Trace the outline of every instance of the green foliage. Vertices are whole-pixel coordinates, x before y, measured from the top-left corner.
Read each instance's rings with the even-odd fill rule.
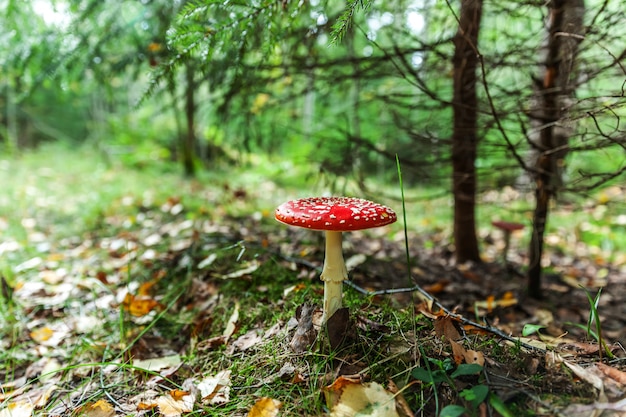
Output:
[[[437,385],[444,383],[456,390],[459,397],[465,402],[466,406],[455,404],[449,404],[442,408],[440,413],[435,414],[441,416],[455,417],[468,413],[474,416],[478,411],[479,405],[487,400],[490,394],[489,387],[481,383],[472,386],[458,391],[455,386],[455,380],[461,377],[474,376],[481,374],[484,368],[477,364],[459,364],[455,369],[450,359],[439,360],[431,358],[427,358],[426,366],[413,369],[411,375],[418,380],[422,381],[432,387],[435,397],[439,389]],[[501,409],[507,409],[504,405]],[[492,393],[491,396],[496,397]]]
[[[332,43],[339,43],[350,29],[355,13],[361,8],[364,12],[371,6],[372,0],[348,0],[346,5],[345,10],[333,25],[333,29],[331,35]]]

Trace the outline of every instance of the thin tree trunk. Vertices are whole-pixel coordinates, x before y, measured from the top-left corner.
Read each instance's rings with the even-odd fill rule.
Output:
[[[454,74],[453,116],[454,120],[452,143],[453,184],[454,206],[454,235],[456,250],[456,257],[458,262],[470,261],[481,262],[479,251],[475,221],[476,170],[475,165],[478,141],[477,132],[477,99],[476,92],[478,56],[477,44],[482,12],[482,0],[462,0],[461,5],[461,11],[458,31],[455,37]]]
[[[539,153],[536,162],[535,181],[536,185],[535,194],[536,203],[533,215],[533,229],[529,250],[528,295],[535,298],[542,298],[541,283],[542,273],[541,260],[543,255],[545,230],[549,213],[550,203],[555,197],[562,180],[561,172],[567,152],[568,142],[571,131],[565,120],[569,98],[573,96],[574,91],[573,70],[578,44],[582,38],[584,7],[584,0],[551,0],[550,5],[549,35],[545,60],[543,82],[539,87],[537,103],[538,108],[534,116],[541,126],[538,141],[535,145]]]
[[[182,154],[184,171],[186,176],[191,177],[195,177],[195,148],[196,144],[195,129],[195,93],[194,70],[194,66],[190,63],[186,63],[186,70],[185,113],[187,124],[187,129],[185,137],[182,143]]]

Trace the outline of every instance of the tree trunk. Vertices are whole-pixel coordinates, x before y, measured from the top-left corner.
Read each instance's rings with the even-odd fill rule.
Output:
[[[475,164],[478,140],[477,135],[477,106],[476,85],[477,81],[476,70],[478,63],[478,53],[477,44],[482,12],[482,0],[462,0],[461,5],[459,28],[454,40],[455,50],[453,61],[454,67],[454,82],[453,111],[454,123],[452,141],[453,188],[454,202],[454,237],[456,249],[456,258],[458,262],[472,261],[481,262],[478,246],[475,221],[475,198],[477,178]]]
[[[195,166],[195,151],[196,147],[195,124],[195,93],[194,70],[194,66],[190,63],[186,63],[185,118],[186,116],[187,128],[186,134],[182,142],[182,153],[184,172],[187,177],[194,177],[196,173]]]
[[[584,7],[584,0],[551,0],[550,5],[549,36],[546,49],[545,66],[542,83],[538,85],[536,109],[533,116],[535,126],[539,126],[539,137],[534,143],[538,154],[535,165],[535,194],[536,204],[533,216],[533,229],[529,250],[528,293],[532,298],[542,298],[541,282],[544,235],[549,212],[550,203],[554,198],[562,181],[562,169],[568,146],[568,141],[573,129],[566,122],[567,108],[575,88],[574,73],[573,68],[578,45],[582,38]]]

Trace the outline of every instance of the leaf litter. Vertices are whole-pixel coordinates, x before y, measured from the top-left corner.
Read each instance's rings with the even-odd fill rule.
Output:
[[[2,281],[3,304],[15,313],[13,338],[0,341],[9,365],[2,368],[0,416],[24,416],[45,411],[53,415],[78,414],[101,417],[121,414],[178,416],[202,409],[220,416],[224,407],[234,406],[232,415],[265,416],[299,414],[305,401],[282,392],[311,390],[307,414],[391,416],[432,413],[434,404],[418,400],[439,391],[441,405],[455,405],[473,411],[469,393],[476,387],[487,386],[491,394],[505,402],[517,401],[537,413],[626,413],[623,352],[624,324],[618,292],[605,290],[599,309],[615,359],[598,361],[598,346],[582,328],[567,323],[587,323],[584,293],[575,284],[600,285],[590,280],[594,266],[582,260],[558,267],[564,278],[548,275],[549,299],[544,304],[523,298],[519,276],[493,262],[481,266],[455,265],[445,254],[445,242],[413,254],[413,280],[447,306],[446,311],[408,290],[367,296],[352,292],[350,305],[324,328],[319,321],[319,308],[303,300],[320,297],[318,248],[303,249],[300,241],[306,234],[261,225],[257,217],[222,218],[219,223],[199,217],[190,219],[183,198],[171,197],[161,204],[139,205],[133,216],[113,214],[102,219],[107,228],[57,242],[46,242],[46,233],[35,232],[37,221],[26,221],[41,252],[14,266],[15,282]],[[356,237],[349,245],[352,284],[371,292],[407,287],[402,242],[375,235],[368,241]],[[611,288],[624,283],[621,273],[611,265],[602,265],[601,285]],[[244,301],[250,291],[257,291],[253,299],[279,310],[282,314],[255,316],[254,307]],[[269,266],[291,278],[278,280],[279,292],[272,291],[272,280],[256,283]],[[570,395],[567,405],[549,394],[561,392]],[[511,336],[513,342],[498,339],[493,327]],[[533,334],[521,337],[524,325],[537,325]],[[464,374],[457,371],[470,364],[481,371]],[[475,317],[479,328],[458,317]],[[413,319],[398,327],[401,314]],[[538,349],[520,348],[516,341]],[[320,403],[315,394],[323,393],[325,401]],[[11,242],[3,250],[17,250]],[[228,293],[228,284],[240,292]],[[431,385],[413,375],[422,375]],[[495,400],[488,405],[498,410]]]

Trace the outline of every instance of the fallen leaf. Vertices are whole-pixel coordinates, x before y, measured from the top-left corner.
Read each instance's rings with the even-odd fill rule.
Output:
[[[250,410],[247,416],[250,417],[273,417],[277,416],[282,403],[278,400],[267,397],[263,397],[258,400],[253,406]]]
[[[49,381],[56,376],[58,370],[62,368],[61,363],[57,360],[51,357],[44,365],[41,371],[40,380],[41,382],[45,382]]]
[[[259,343],[263,340],[260,329],[252,329],[236,339],[232,344],[232,346],[241,351],[244,351],[254,346]]]
[[[432,309],[433,304],[433,300],[423,300],[415,307],[416,311],[429,318],[434,320],[442,314],[434,313]]]
[[[240,308],[239,302],[235,302],[235,308],[228,321],[226,325],[226,327],[223,333],[223,336],[226,340],[227,341],[232,335],[235,331],[237,326],[237,324],[239,317],[239,306]]]
[[[145,282],[140,285],[137,291],[137,296],[150,296],[152,293],[153,286],[154,287],[157,283],[156,279],[151,281]]]
[[[188,413],[193,411],[194,399],[192,395],[185,395],[179,400],[174,399],[168,394],[156,398],[156,403],[162,416],[167,417],[179,417],[184,413]]]
[[[585,342],[572,341],[567,343],[562,343],[557,346],[559,351],[567,354],[580,355],[593,355],[597,354],[600,348],[598,344],[589,343]]]
[[[472,350],[466,350],[464,356],[465,362],[469,364],[477,364],[483,366],[484,366],[485,362],[485,358],[483,353],[478,351]]]
[[[225,404],[229,399],[231,379],[230,381],[231,370],[224,370],[212,377],[208,377],[202,380],[197,386],[197,387],[200,392],[201,398],[203,402],[214,405],[217,404]]]
[[[339,309],[327,320],[326,329],[331,349],[336,350],[347,345],[356,339],[356,331],[354,327],[354,323],[350,318],[349,309],[345,307]]]
[[[474,304],[475,308],[485,310],[490,313],[497,307],[504,308],[513,306],[518,304],[518,300],[513,297],[509,293],[505,293],[503,297],[496,300],[494,296],[490,295],[485,301],[476,301]]]
[[[401,390],[396,385],[393,380],[390,380],[388,384],[388,388],[391,393],[394,394],[396,402],[396,409],[401,416],[402,417],[414,417],[414,414],[411,409],[403,395]]]
[[[576,364],[565,360],[562,360],[565,365],[573,371],[576,376],[590,384],[599,391],[603,389],[604,385],[602,380],[599,376]]]
[[[610,378],[623,385],[626,385],[626,372],[621,371],[617,369],[600,362],[599,361],[596,365],[600,371]]]
[[[39,398],[35,399],[35,396],[31,396],[31,399],[34,403],[35,407],[39,409],[45,407],[53,393],[59,389],[58,385],[51,384],[41,388]]]
[[[283,290],[283,298],[284,298],[292,292],[298,292],[303,290],[306,289],[306,284],[304,283],[300,283],[286,288]]]
[[[213,264],[216,259],[217,259],[217,254],[213,253],[212,253],[204,259],[198,263],[197,268],[200,269],[204,269]]]
[[[83,417],[111,417],[115,416],[115,410],[111,404],[104,400],[99,400],[94,403],[88,403],[77,409],[72,415]]]
[[[227,340],[224,336],[217,336],[198,342],[195,348],[199,351],[206,351],[215,349],[225,344]]]
[[[330,417],[350,417],[354,416],[387,417],[399,417],[396,406],[394,395],[379,384],[375,382],[361,383],[357,380],[341,376],[331,385],[323,389],[325,395],[328,408],[331,410]]]
[[[465,348],[459,343],[453,340],[449,340],[450,345],[451,344],[454,360],[457,365],[461,364],[465,360],[466,352]]]
[[[126,294],[123,303],[124,308],[132,315],[136,317],[141,317],[146,315],[161,304],[152,298],[141,296],[143,297],[137,297],[131,294]]]
[[[434,327],[436,335],[441,338],[443,335],[447,341],[456,341],[462,338],[457,328],[454,320],[449,316],[441,316],[436,319],[434,323]]]
[[[41,343],[46,341],[50,339],[53,335],[53,330],[48,327],[43,327],[38,329],[37,329],[30,332],[30,337],[36,342]]]
[[[318,333],[313,324],[313,316],[315,309],[314,305],[304,304],[297,308],[296,312],[297,326],[295,334],[289,344],[292,350],[297,353],[301,353],[307,351],[312,346],[316,339]]]
[[[28,401],[23,401],[13,402],[9,404],[0,410],[0,417],[30,417],[34,409],[34,404]]]
[[[159,371],[163,369],[178,366],[182,362],[179,354],[172,355],[163,357],[147,359],[139,360],[133,360],[133,364],[135,367],[151,371]]]
[[[174,400],[179,401],[183,399],[183,397],[188,396],[186,395],[191,395],[191,393],[187,391],[176,389],[169,391],[169,394]]]
[[[247,275],[248,275],[254,272],[259,268],[260,264],[258,261],[253,261],[246,267],[240,270],[232,272],[232,273],[221,276],[222,279],[226,279],[237,278]]]
[[[450,284],[450,280],[439,280],[439,281],[433,284],[427,285],[423,288],[427,293],[435,295],[440,293],[444,291],[446,287]]]
[[[358,266],[364,263],[367,259],[365,255],[360,253],[361,254],[356,254],[350,257],[345,260],[345,266],[348,271],[352,270]]]
[[[140,402],[137,406],[137,410],[139,411],[152,410],[158,406],[156,403],[148,403]]]

